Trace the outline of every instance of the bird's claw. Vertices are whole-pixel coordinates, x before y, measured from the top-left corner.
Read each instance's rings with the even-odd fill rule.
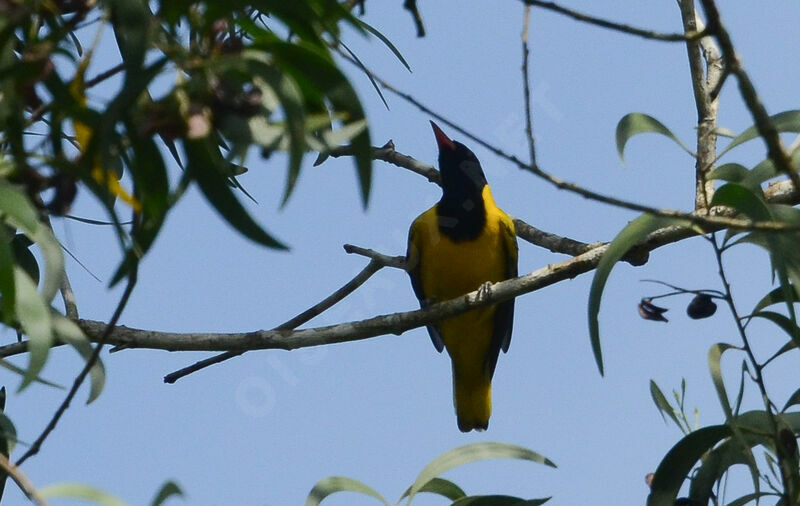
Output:
[[[484,300],[491,295],[492,289],[492,284],[490,281],[486,281],[478,287],[477,294],[477,300],[480,301]]]

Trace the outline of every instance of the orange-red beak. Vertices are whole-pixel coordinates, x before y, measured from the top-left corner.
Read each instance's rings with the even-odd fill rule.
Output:
[[[439,128],[437,124],[432,121],[430,121],[432,127],[435,135],[438,146],[440,151],[446,149],[451,151],[455,151],[455,146],[453,141]]]

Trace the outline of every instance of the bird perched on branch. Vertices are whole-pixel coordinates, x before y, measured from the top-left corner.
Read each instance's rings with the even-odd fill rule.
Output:
[[[443,195],[437,204],[419,216],[410,227],[407,256],[408,267],[414,291],[422,307],[433,303],[452,299],[493,283],[516,277],[518,251],[513,220],[496,205],[479,161],[472,151],[462,144],[450,139],[435,123],[431,122],[438,146]],[[446,348],[452,361],[454,397],[458,426],[462,432],[487,429],[491,411],[491,383],[500,350],[507,351],[511,340],[514,306],[514,299],[493,306],[479,308],[428,326],[428,332],[438,352]]]

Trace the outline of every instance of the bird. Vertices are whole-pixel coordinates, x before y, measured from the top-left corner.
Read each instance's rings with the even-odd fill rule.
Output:
[[[442,197],[435,205],[417,217],[410,226],[406,259],[412,287],[423,309],[433,303],[452,299],[478,289],[485,290],[493,283],[516,277],[518,273],[518,247],[513,219],[496,205],[479,160],[473,152],[463,144],[448,137],[435,122],[431,121],[439,152],[438,160],[441,177]],[[514,299],[491,306],[477,308],[426,327],[437,352],[447,351],[452,363],[453,395],[458,428],[463,432],[487,430],[491,411],[491,384],[500,351],[508,352],[513,327]]]

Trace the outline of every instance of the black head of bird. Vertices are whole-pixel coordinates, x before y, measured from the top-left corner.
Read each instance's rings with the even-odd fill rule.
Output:
[[[464,145],[449,138],[435,123],[431,121],[439,150],[439,165],[442,181],[443,195],[437,207],[440,230],[454,241],[471,240],[478,236],[485,223],[485,209],[482,194],[483,189],[487,182],[481,165],[474,153]]]

